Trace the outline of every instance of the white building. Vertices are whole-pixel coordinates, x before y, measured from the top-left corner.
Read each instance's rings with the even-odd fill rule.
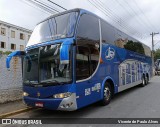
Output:
[[[24,50],[27,43],[29,39],[32,32],[32,31],[18,26],[8,23],[1,21],[0,22],[0,51],[4,51],[2,52],[8,51],[12,51],[19,50],[23,51]]]

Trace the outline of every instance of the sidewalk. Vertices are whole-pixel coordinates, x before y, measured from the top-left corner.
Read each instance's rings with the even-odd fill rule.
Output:
[[[28,108],[27,107],[22,101],[23,100],[16,100],[18,101],[9,102],[1,104],[0,105],[0,116],[4,114],[10,113],[16,111],[24,109]]]

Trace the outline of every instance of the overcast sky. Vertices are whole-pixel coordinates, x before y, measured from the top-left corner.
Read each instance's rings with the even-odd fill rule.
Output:
[[[83,8],[92,12],[96,14],[104,19],[111,24],[133,36],[136,37],[141,40],[146,44],[151,47],[151,38],[150,33],[153,32],[160,32],[160,0],[51,0],[53,1],[67,9],[78,8]],[[13,24],[29,29],[33,30],[36,24],[47,17],[51,15],[51,13],[49,13],[35,6],[30,3],[26,2],[28,0],[0,0],[0,20]],[[40,0],[38,1],[44,2],[48,5],[53,7],[60,11],[64,10],[56,6],[46,0]],[[155,44],[158,43],[157,44],[155,48],[159,48],[160,47],[160,43],[156,42],[160,41],[160,34],[154,37]]]

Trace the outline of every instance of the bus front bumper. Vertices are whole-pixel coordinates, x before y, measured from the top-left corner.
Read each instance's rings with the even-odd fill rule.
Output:
[[[69,97],[61,99],[47,98],[42,98],[44,99],[39,98],[35,98],[27,96],[24,96],[23,99],[24,103],[28,106],[33,107],[37,107],[49,109],[54,110],[72,111],[76,110],[77,108],[76,95],[75,93],[71,93],[73,94]]]

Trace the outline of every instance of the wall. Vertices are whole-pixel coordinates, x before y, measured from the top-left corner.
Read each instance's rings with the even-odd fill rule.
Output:
[[[7,70],[6,65],[6,58],[7,56],[5,55],[1,55],[0,53],[0,103],[4,103],[8,101],[12,101],[16,100],[21,99],[22,95],[22,75],[21,62],[21,58],[17,57],[16,57],[11,60],[10,71]]]

